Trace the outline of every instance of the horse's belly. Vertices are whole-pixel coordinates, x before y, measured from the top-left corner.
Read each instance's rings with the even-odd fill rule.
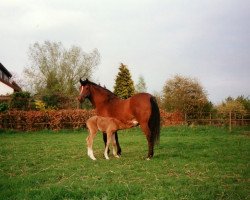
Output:
[[[129,105],[110,105],[112,106],[107,106],[106,109],[98,110],[97,111],[97,115],[104,117],[110,117],[115,118],[123,122],[130,121],[135,118],[131,112],[131,111],[128,106]]]

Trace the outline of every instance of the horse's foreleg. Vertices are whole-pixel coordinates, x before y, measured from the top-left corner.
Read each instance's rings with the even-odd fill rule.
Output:
[[[115,138],[115,134],[112,134],[112,138],[113,150],[113,155],[117,158],[121,157],[118,155],[117,154],[117,147]]]
[[[122,151],[119,143],[117,131],[113,134],[115,135],[115,139],[117,147],[117,153],[120,157],[121,155],[121,153]]]
[[[112,133],[107,132],[107,141],[104,153],[105,158],[108,159],[109,159],[108,153],[109,145],[111,141]]]
[[[119,143],[118,136],[117,132],[114,133],[117,147],[117,153],[120,157],[121,153],[121,148]],[[103,133],[103,139],[105,146],[106,149],[107,139],[107,135],[104,131]],[[108,147],[108,155],[110,153],[110,149]]]
[[[107,133],[105,132],[103,132],[103,139],[105,147],[106,149],[107,139]],[[108,147],[108,155],[110,153],[110,149]]]
[[[89,136],[86,138],[87,146],[87,150],[88,148],[87,153],[87,154],[92,160],[96,160],[95,156],[94,158],[93,147],[92,149],[93,145],[93,141],[96,134],[96,131],[90,130],[89,132]]]

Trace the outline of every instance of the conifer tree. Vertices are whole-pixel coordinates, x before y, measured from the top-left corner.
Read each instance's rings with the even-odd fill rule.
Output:
[[[118,74],[116,77],[114,89],[114,93],[119,97],[123,99],[125,99],[131,97],[133,94],[134,96],[135,90],[134,83],[132,79],[131,75],[127,66],[122,63],[121,63]]]
[[[136,93],[140,93],[147,92],[146,82],[145,81],[143,76],[141,74],[139,77],[138,83],[135,85]]]

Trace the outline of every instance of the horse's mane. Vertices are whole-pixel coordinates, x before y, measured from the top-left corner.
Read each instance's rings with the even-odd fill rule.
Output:
[[[117,96],[112,92],[106,88],[99,85],[95,83],[90,81],[87,79],[83,81],[80,80],[81,84],[81,85],[85,86],[83,85],[89,84],[94,86],[106,92],[110,99],[111,98],[117,98]]]

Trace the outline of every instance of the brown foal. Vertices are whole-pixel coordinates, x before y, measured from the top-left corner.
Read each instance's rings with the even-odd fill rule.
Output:
[[[138,125],[138,122],[135,120],[128,121],[125,123],[121,122],[121,121],[114,118],[109,117],[93,116],[87,120],[86,124],[89,130],[89,134],[87,138],[86,138],[88,150],[88,155],[92,160],[96,160],[96,159],[93,152],[93,141],[98,131],[98,130],[106,133],[107,135],[107,143],[105,148],[104,155],[106,159],[109,159],[108,154],[108,150],[110,142],[112,141],[113,147],[113,155],[118,158],[120,157],[117,154],[117,149],[115,137],[114,133],[119,130],[126,129],[133,127]]]

